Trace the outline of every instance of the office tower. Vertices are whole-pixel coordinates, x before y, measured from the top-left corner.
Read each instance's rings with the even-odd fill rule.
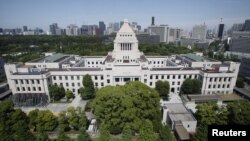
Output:
[[[250,31],[250,19],[247,19],[247,21],[246,19],[243,27],[243,31]]]
[[[75,36],[79,35],[79,29],[76,25],[70,24],[71,25],[67,26],[66,31],[66,35],[71,36]]]
[[[219,24],[218,35],[217,37],[221,40],[223,37],[224,28],[224,24]]]
[[[102,21],[100,21],[99,24],[99,30],[101,35],[104,35],[104,31],[106,30],[106,26],[104,22]]]
[[[197,39],[199,39],[201,41],[206,41],[207,27],[204,23],[203,25],[196,25],[193,27],[192,34],[192,38]]]
[[[54,23],[50,25],[50,31],[51,35],[56,35],[56,30],[58,27],[57,23]]]
[[[120,29],[124,23],[124,21],[120,21]]]
[[[28,27],[27,26],[23,26],[23,32],[24,32],[28,31]]]
[[[155,25],[154,21],[155,19],[153,15],[151,22],[151,25]]]
[[[114,31],[117,32],[120,28],[119,23],[117,22],[115,23],[114,24]]]
[[[232,29],[231,27],[231,31],[241,31],[243,28],[244,23],[243,25],[243,23],[239,23],[237,24],[233,24]]]

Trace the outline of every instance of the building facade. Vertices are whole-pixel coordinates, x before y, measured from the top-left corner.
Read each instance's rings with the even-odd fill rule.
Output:
[[[204,25],[197,25],[193,27],[192,34],[192,38],[197,39],[200,41],[201,41],[205,42],[206,40],[207,31],[207,27],[204,23]]]
[[[233,92],[233,88],[238,74],[239,64],[232,62],[223,63],[203,57],[202,54],[190,54],[167,56],[145,56],[138,48],[138,41],[135,34],[129,24],[127,20],[125,20],[123,25],[117,34],[114,43],[114,49],[105,56],[84,56],[61,54],[53,54],[22,64],[5,64],[5,70],[8,82],[13,94],[20,94],[24,93],[35,94],[40,93],[48,95],[49,91],[48,89],[51,84],[61,85],[67,90],[71,90],[75,95],[79,95],[79,90],[82,86],[82,79],[87,74],[91,75],[95,86],[99,88],[110,85],[123,85],[128,81],[139,81],[153,88],[158,80],[169,81],[171,93],[178,94],[184,80],[188,78],[201,80],[202,86],[202,95],[218,93],[221,94],[229,94]]]

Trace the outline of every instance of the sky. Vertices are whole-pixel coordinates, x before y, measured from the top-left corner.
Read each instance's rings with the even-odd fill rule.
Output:
[[[250,19],[250,0],[0,0],[0,28],[17,28],[26,25],[30,28],[40,27],[45,30],[48,30],[51,23],[58,23],[59,27],[64,28],[70,24],[75,24],[79,26],[86,24],[98,24],[99,21],[104,21],[106,25],[110,22],[118,22],[127,19],[131,22],[133,21],[137,22],[144,28],[151,24],[151,17],[155,16],[155,24],[167,24],[173,27],[178,27],[183,29],[190,30],[195,25],[201,24],[205,23],[211,29],[216,28],[219,23],[221,17],[228,28],[234,23],[243,23],[246,19]]]

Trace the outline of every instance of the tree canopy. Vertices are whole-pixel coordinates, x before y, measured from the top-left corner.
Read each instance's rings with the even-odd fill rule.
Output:
[[[86,99],[84,100],[94,98],[95,94],[95,90],[93,82],[91,76],[88,74],[83,77],[83,82],[82,82],[84,87],[81,89],[81,95],[82,99]]]
[[[157,139],[156,135],[153,130],[153,126],[151,122],[148,120],[146,120],[140,129],[139,134],[138,140],[136,141],[157,141]]]
[[[139,131],[140,127],[146,119],[153,121],[157,118],[157,115],[160,115],[159,95],[155,90],[140,82],[134,81],[136,82],[129,82],[122,86],[109,86],[102,88],[97,92],[96,97],[93,102],[94,112],[98,120],[105,124],[111,133],[120,133],[127,124],[130,128],[135,131]]]
[[[248,101],[241,100],[239,101],[235,101],[231,103],[230,102],[227,106],[229,121],[230,124],[235,124],[246,125],[250,125],[250,102]]]
[[[0,140],[7,141],[17,140],[20,141],[32,141],[34,140],[34,136],[33,135],[30,131],[28,121],[29,120],[25,113],[19,109],[14,109],[14,106],[12,102],[8,100],[6,101],[1,101],[0,104],[0,138],[1,136]]]
[[[64,97],[65,95],[65,90],[62,86],[52,85],[49,87],[49,90],[50,98],[56,101],[57,101]]]
[[[191,79],[189,78],[185,80],[184,81],[181,87],[181,94],[200,94],[201,92],[201,84],[200,80],[196,79]]]
[[[163,99],[168,99],[170,86],[168,81],[157,81],[156,84],[155,89]]]
[[[239,88],[244,88],[245,85],[244,82],[243,78],[239,77],[238,77],[236,82],[236,86]]]

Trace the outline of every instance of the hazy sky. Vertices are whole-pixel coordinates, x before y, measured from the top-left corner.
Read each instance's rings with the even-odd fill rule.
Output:
[[[215,28],[222,18],[227,27],[231,26],[234,23],[244,22],[246,19],[250,19],[250,0],[0,0],[0,27],[5,28],[14,28],[26,25],[30,28],[40,27],[48,31],[49,27],[49,24],[56,22],[60,27],[64,28],[70,24],[76,24],[80,26],[83,24],[98,24],[99,21],[104,21],[106,25],[110,22],[119,22],[126,18],[130,21],[136,21],[143,27],[147,27],[151,22],[151,17],[155,15],[155,24],[167,24],[173,27],[178,27],[186,29],[191,29],[193,25],[206,23],[211,28]]]

